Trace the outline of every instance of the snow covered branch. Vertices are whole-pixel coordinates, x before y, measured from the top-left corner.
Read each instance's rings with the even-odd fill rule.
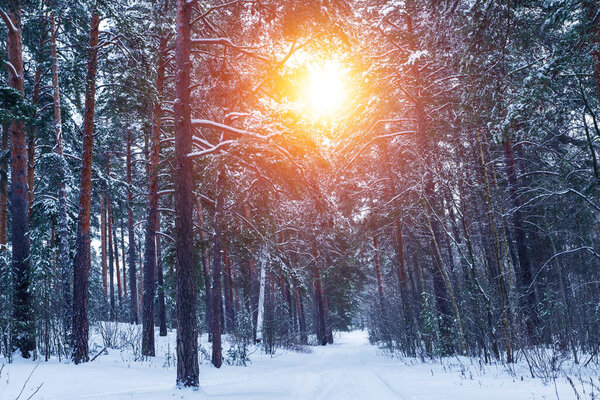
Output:
[[[192,46],[197,45],[221,45],[232,48],[244,54],[248,55],[266,62],[270,62],[271,60],[267,58],[253,52],[247,50],[247,47],[237,45],[232,42],[231,39],[227,38],[219,37],[221,38],[199,38],[191,39]]]
[[[17,26],[16,28],[12,21],[12,20],[6,12],[2,9],[0,9],[0,16],[5,23],[6,25],[8,30],[14,33],[18,31]]]
[[[273,136],[279,135],[279,133],[267,135],[263,135],[256,133],[239,129],[228,125],[223,124],[208,120],[200,119],[192,119],[192,125],[195,127],[210,128],[233,134],[240,136],[248,136],[257,138],[263,140],[269,140]]]
[[[5,64],[8,66],[12,73],[15,77],[19,77],[19,75],[16,69],[13,64],[8,61],[9,60],[4,60]]]
[[[221,150],[221,149],[230,145],[235,141],[232,140],[229,140],[221,142],[220,143],[214,146],[197,152],[189,153],[187,156],[191,158],[202,157],[202,156],[215,153]]]

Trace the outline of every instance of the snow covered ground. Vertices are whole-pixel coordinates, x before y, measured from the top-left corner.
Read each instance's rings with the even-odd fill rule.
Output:
[[[311,353],[280,350],[273,356],[263,354],[256,350],[251,356],[252,363],[248,367],[223,365],[222,369],[214,369],[205,358],[200,367],[200,389],[196,391],[175,389],[174,336],[172,331],[167,338],[157,337],[157,357],[150,361],[132,361],[135,350],[110,350],[92,362],[77,366],[55,360],[40,363],[16,358],[13,364],[5,364],[0,376],[0,400],[16,399],[23,388],[19,399],[27,399],[39,388],[31,399],[145,399],[230,399],[241,400],[264,399],[342,399],[378,400],[393,399],[420,400],[518,400],[557,399],[556,390],[560,399],[576,399],[573,390],[565,378],[558,378],[555,384],[544,385],[539,379],[530,379],[524,366],[517,366],[515,374],[509,374],[503,366],[481,366],[477,361],[466,358],[454,358],[439,362],[424,363],[411,359],[390,358],[368,342],[366,332],[336,333],[336,344],[324,347],[310,347]],[[206,337],[202,336],[202,345],[207,349]],[[95,347],[94,356],[101,348]],[[0,365],[6,361],[0,358]],[[23,385],[31,373],[29,381]]]

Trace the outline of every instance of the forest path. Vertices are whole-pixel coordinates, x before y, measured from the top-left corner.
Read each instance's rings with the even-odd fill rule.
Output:
[[[368,344],[367,332],[356,331],[336,334],[334,346],[310,347],[310,354],[279,350],[273,357],[257,352],[251,355],[252,363],[248,367],[224,366],[218,370],[205,363],[200,366],[200,391],[174,389],[175,369],[172,363],[174,344],[174,334],[170,333],[167,338],[157,338],[157,357],[149,362],[132,362],[130,352],[114,350],[92,362],[77,366],[53,361],[47,363],[41,362],[31,377],[21,397],[26,400],[39,385],[44,384],[31,399],[140,399],[148,400],[161,399],[211,399],[234,400],[273,399],[315,400],[319,399],[368,400],[404,399],[409,400],[451,400],[509,399],[516,400],[555,399],[554,387],[529,378],[523,373],[523,378],[510,376],[502,366],[487,366],[483,368],[475,361],[467,358],[446,360],[442,363],[421,363],[417,360],[392,358],[384,355],[375,346]],[[19,359],[6,367],[0,376],[0,399],[15,399],[35,365],[31,361]],[[561,399],[570,399],[574,394],[566,382],[560,381],[557,386]],[[208,346],[203,336],[203,346]]]

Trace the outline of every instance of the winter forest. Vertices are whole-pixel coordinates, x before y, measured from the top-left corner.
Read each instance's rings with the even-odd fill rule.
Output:
[[[0,0],[0,399],[207,399],[597,399],[600,387],[600,2],[591,0]]]

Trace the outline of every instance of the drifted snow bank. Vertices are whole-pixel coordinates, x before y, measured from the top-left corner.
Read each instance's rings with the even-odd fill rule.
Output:
[[[366,332],[336,333],[336,344],[324,347],[311,347],[311,353],[280,350],[273,357],[256,351],[250,356],[251,362],[247,367],[225,365],[220,369],[214,369],[204,358],[200,367],[200,389],[196,391],[175,389],[175,333],[170,331],[167,338],[156,336],[158,356],[150,361],[134,361],[137,349],[133,347],[116,350],[100,355],[95,361],[77,366],[55,360],[40,363],[32,374],[37,362],[16,358],[13,364],[6,364],[0,376],[0,400],[16,399],[31,374],[19,399],[27,399],[39,388],[32,399],[145,399],[230,399],[241,400],[264,399],[305,399],[376,400],[395,399],[418,400],[517,400],[556,399],[558,394],[560,399],[576,399],[575,393],[566,379],[562,377],[546,385],[540,380],[529,378],[525,366],[516,366],[512,375],[502,366],[481,366],[478,361],[467,358],[455,358],[435,363],[423,363],[410,359],[388,357],[368,342]],[[102,349],[100,337],[93,336],[92,356]],[[201,341],[203,348],[209,349],[205,334]],[[6,361],[0,358],[0,365]],[[579,393],[584,397],[580,386]]]

